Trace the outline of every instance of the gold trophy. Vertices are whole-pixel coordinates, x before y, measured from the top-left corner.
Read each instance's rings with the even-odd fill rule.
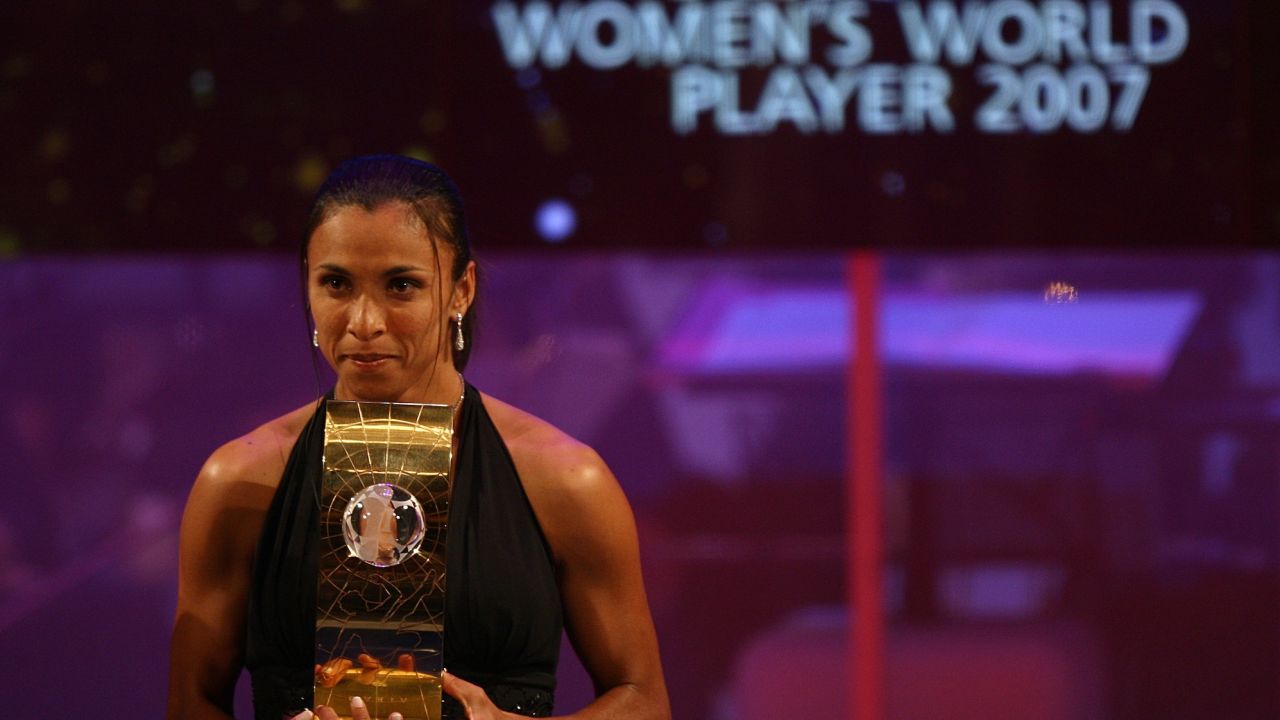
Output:
[[[317,598],[315,703],[329,706],[339,713],[349,713],[351,696],[364,698],[372,717],[383,718],[397,711],[407,720],[440,720],[446,539],[451,480],[453,409],[444,405],[328,401],[326,409],[320,523],[320,554]]]

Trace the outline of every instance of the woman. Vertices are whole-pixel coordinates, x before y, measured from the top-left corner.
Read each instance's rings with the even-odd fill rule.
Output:
[[[338,374],[332,397],[343,400],[449,404],[455,411],[455,481],[450,512],[444,648],[446,712],[474,719],[550,715],[561,622],[594,682],[597,698],[572,718],[669,718],[669,709],[656,640],[641,579],[634,519],[616,479],[594,452],[549,424],[467,386],[461,374],[470,348],[476,277],[460,201],[450,180],[431,164],[393,156],[370,156],[345,162],[328,179],[314,202],[302,251],[306,293],[315,346]],[[181,531],[178,605],[172,643],[169,718],[229,717],[234,686],[242,664],[252,672],[257,717],[335,717],[348,708],[309,708],[313,678],[315,577],[318,560],[315,497],[323,432],[323,400],[295,410],[217,449],[202,468],[188,500]],[[367,711],[353,700],[352,717],[367,719]]]

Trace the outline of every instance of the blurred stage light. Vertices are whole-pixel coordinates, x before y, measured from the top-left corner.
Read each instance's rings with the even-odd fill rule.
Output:
[[[881,178],[881,187],[884,193],[890,197],[900,197],[905,193],[906,183],[905,177],[901,173],[894,171],[888,171],[883,174]]]
[[[551,110],[552,105],[549,94],[545,91],[540,89],[535,89],[530,91],[526,95],[526,104],[530,111],[536,116],[541,115]]]
[[[577,220],[575,211],[569,203],[560,198],[552,198],[541,204],[535,213],[535,227],[539,235],[549,243],[561,243],[575,232]]]
[[[216,84],[214,74],[207,69],[201,68],[194,71],[190,77],[190,88],[193,98],[198,102],[204,103],[210,101],[215,91]]]
[[[517,72],[516,77],[517,84],[521,89],[530,90],[537,86],[541,80],[541,74],[535,67],[526,67]]]
[[[1065,282],[1053,282],[1048,285],[1044,291],[1044,301],[1048,304],[1066,304],[1078,302],[1078,292],[1075,286]]]
[[[706,185],[709,179],[709,173],[706,167],[697,163],[689,163],[684,169],[682,173],[682,179],[685,187],[691,190],[698,189]]]

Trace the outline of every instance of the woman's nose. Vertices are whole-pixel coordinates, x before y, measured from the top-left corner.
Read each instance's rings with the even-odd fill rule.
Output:
[[[356,298],[353,306],[349,324],[349,332],[359,340],[369,340],[382,334],[385,330],[385,311],[381,304],[367,294],[363,294]]]

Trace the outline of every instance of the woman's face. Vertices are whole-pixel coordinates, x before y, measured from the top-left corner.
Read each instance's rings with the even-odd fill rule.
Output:
[[[448,276],[455,254],[445,242],[434,245],[422,223],[406,203],[387,203],[370,212],[356,205],[342,208],[314,229],[308,248],[308,293],[321,351],[338,375],[337,398],[389,402],[452,402],[458,387],[451,356],[450,318],[457,312],[465,313],[474,294],[474,263],[470,264],[456,284]]]

